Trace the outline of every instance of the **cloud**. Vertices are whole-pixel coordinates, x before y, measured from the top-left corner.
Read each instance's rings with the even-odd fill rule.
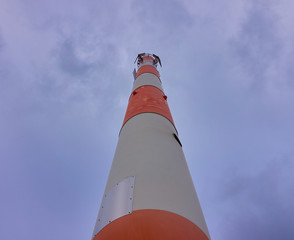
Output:
[[[294,209],[292,203],[294,199],[294,187],[291,174],[294,169],[293,160],[286,157],[279,160],[272,161],[260,172],[258,174],[238,175],[236,171],[230,171],[234,174],[229,177],[226,175],[225,190],[223,193],[227,201],[225,211],[223,208],[224,218],[227,221],[224,239],[233,239],[238,237],[240,239],[280,239],[291,240],[294,233],[294,229],[288,223],[294,221],[293,213]]]
[[[0,30],[0,54],[1,52],[1,51],[4,46],[4,41],[2,37],[1,31],[1,27]]]
[[[190,169],[195,182],[208,224],[212,239],[286,239],[294,234],[291,226],[293,209],[292,204],[293,142],[293,66],[294,58],[292,12],[286,0],[278,4],[272,1],[184,1],[111,1],[30,1],[25,3],[18,1],[4,1],[0,11],[0,82],[0,141],[1,179],[0,184],[5,210],[5,219],[1,218],[1,238],[38,239],[41,235],[46,239],[83,239],[90,237],[107,177],[132,84],[133,61],[139,52],[154,52],[163,59],[162,80]]]
[[[249,10],[241,26],[238,36],[231,42],[233,50],[238,58],[248,76],[247,84],[253,91],[264,92],[272,96],[281,96],[283,93],[288,95],[288,91],[293,92],[292,84],[290,80],[291,76],[287,73],[291,66],[292,57],[288,53],[294,50],[288,47],[288,39],[281,32],[284,26],[281,20],[282,17],[277,10],[277,3],[270,1],[253,1]]]
[[[73,43],[72,41],[68,39],[69,40],[64,41],[60,47],[59,52],[59,64],[61,69],[67,73],[68,73],[73,76],[80,77],[82,77],[94,66],[89,63],[87,63],[79,58],[74,50]]]

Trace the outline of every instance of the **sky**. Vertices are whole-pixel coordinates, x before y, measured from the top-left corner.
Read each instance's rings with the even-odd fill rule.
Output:
[[[147,1],[65,0],[0,0],[0,239],[49,240],[69,239],[73,240],[90,239],[95,223],[127,105],[133,82],[134,61],[138,53],[145,52],[154,53],[161,58],[162,66],[159,70],[168,101],[211,236],[212,240],[277,240],[292,240],[294,236],[294,83],[294,2],[290,0],[193,0],[151,0]]]

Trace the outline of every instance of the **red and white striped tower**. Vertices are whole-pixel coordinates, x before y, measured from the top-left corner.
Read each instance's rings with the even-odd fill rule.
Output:
[[[135,78],[126,113],[120,133],[117,147],[93,234],[92,240],[163,240],[167,239],[204,240],[210,239],[209,234],[182,149],[181,143],[170,112],[157,69],[157,64],[161,64],[159,57],[153,54],[144,54],[138,54],[137,62],[138,70],[134,72]]]

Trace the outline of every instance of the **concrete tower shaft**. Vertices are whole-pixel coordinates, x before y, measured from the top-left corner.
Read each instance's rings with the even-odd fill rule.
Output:
[[[125,239],[132,240],[148,239],[152,240],[159,239],[194,239],[205,240],[209,239],[209,234],[186,162],[170,110],[167,103],[167,98],[163,90],[157,65],[162,65],[159,57],[153,54],[142,53],[136,58],[138,70],[134,72],[135,78],[126,113],[120,133],[118,143],[94,231],[93,240]]]

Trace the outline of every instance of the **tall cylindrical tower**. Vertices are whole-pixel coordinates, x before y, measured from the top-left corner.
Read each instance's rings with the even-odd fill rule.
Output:
[[[210,238],[203,214],[200,206],[178,136],[167,102],[167,97],[164,93],[157,67],[161,63],[159,57],[153,54],[142,53],[137,56],[137,73],[134,69],[134,82],[123,124],[119,135],[119,139],[108,180],[93,234],[92,239],[97,240],[163,240],[167,239],[206,240]]]

